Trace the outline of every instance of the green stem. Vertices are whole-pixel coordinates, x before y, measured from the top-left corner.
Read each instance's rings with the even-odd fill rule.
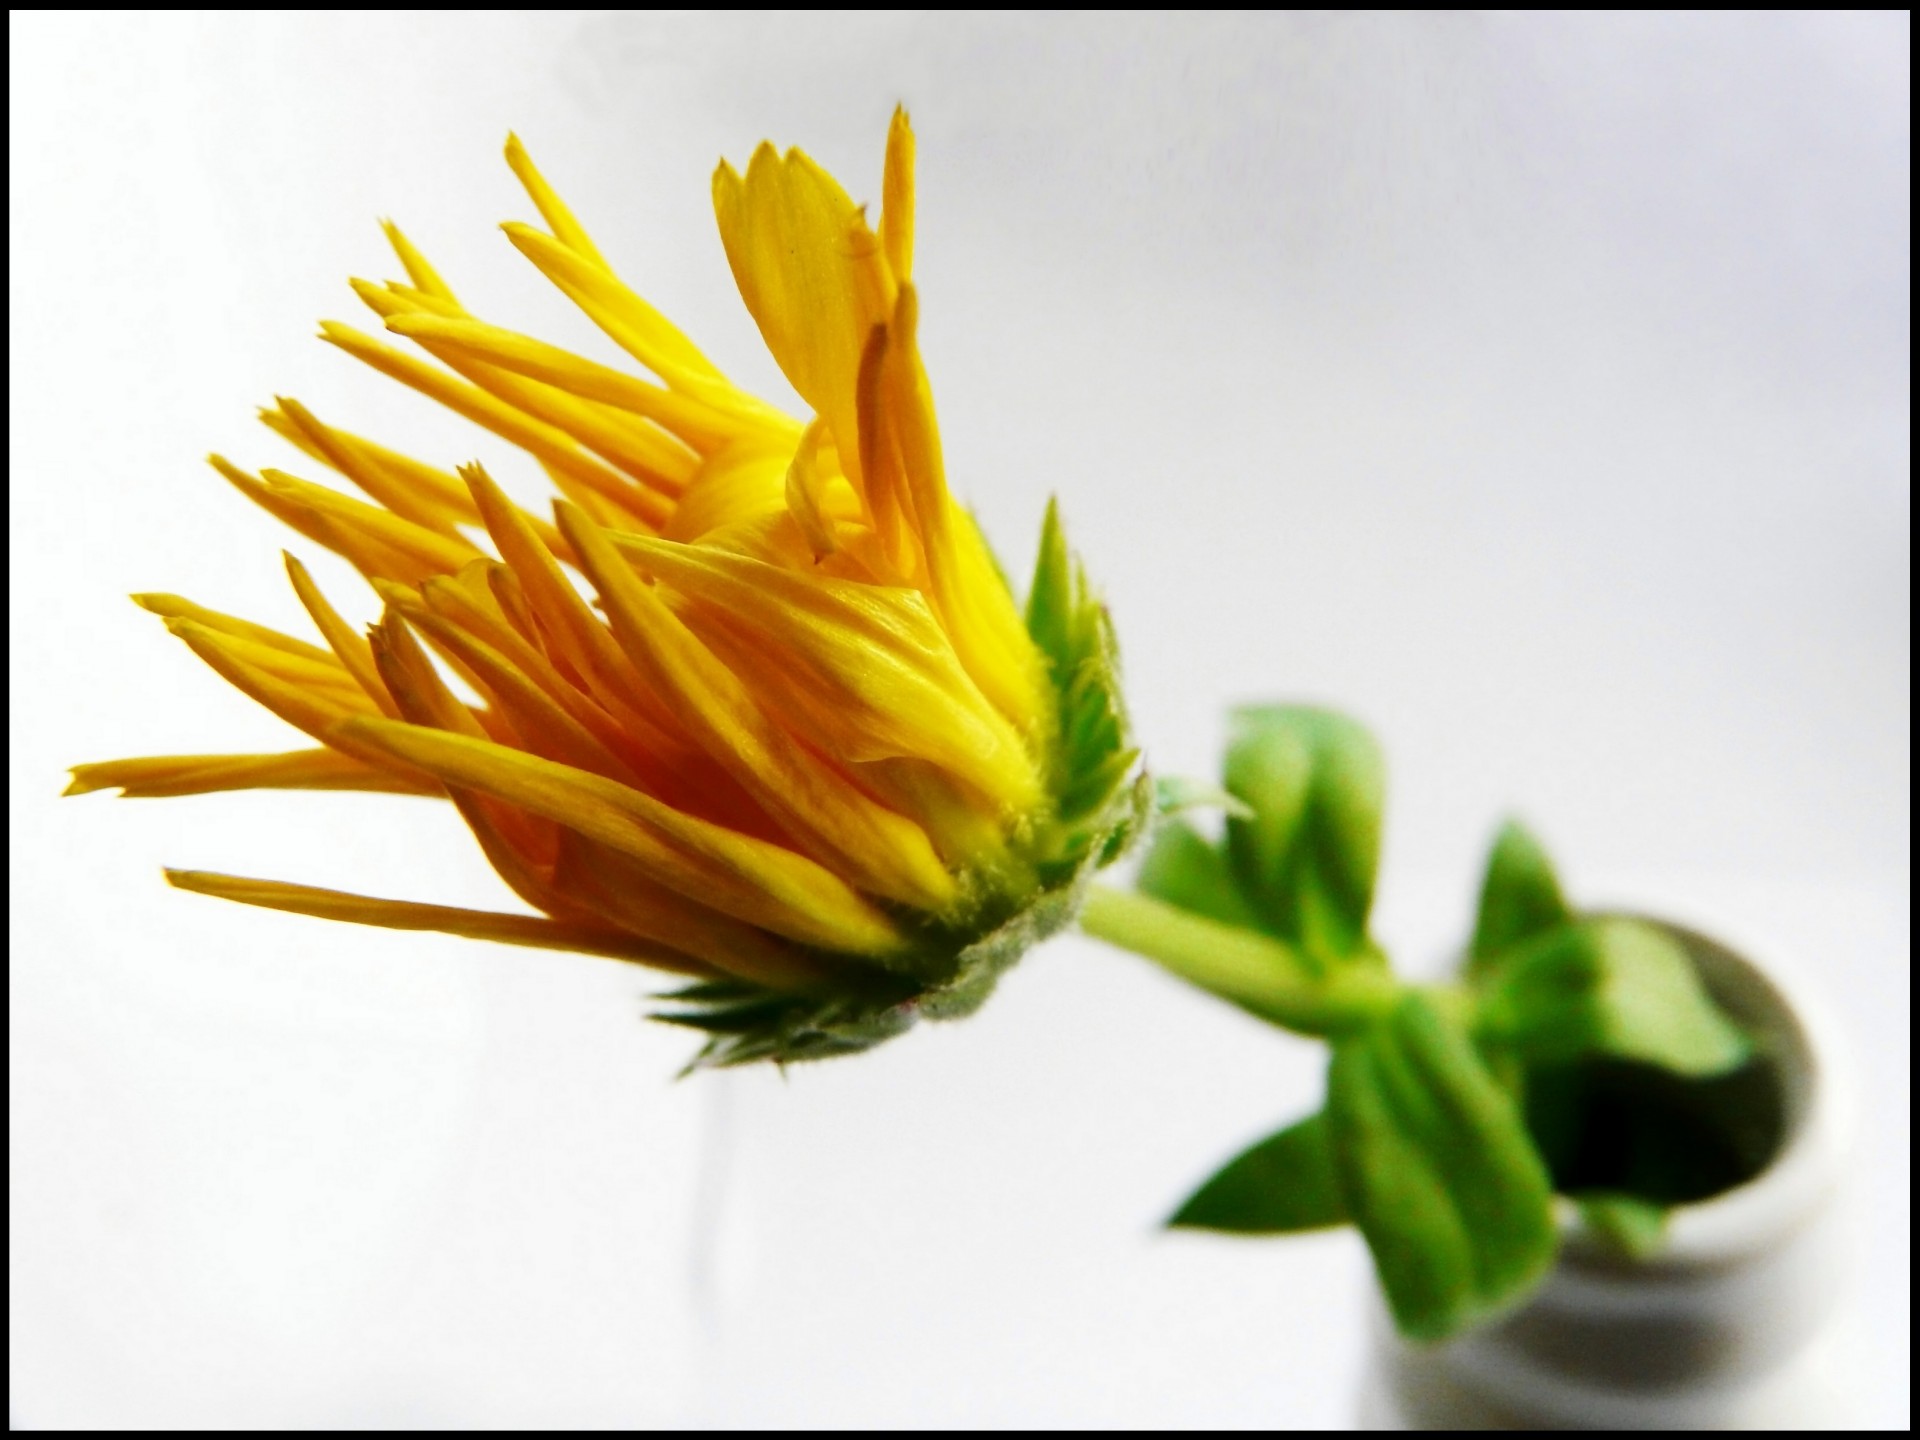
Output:
[[[1084,932],[1154,961],[1169,972],[1278,1026],[1310,1035],[1338,1034],[1369,1024],[1392,1008],[1402,989],[1390,974],[1369,968],[1316,974],[1296,949],[1275,938],[1223,924],[1140,894],[1093,886],[1078,921]]]

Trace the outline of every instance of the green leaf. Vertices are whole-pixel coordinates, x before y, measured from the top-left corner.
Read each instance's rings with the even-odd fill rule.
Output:
[[[1396,1326],[1412,1339],[1435,1340],[1524,1297],[1549,1268],[1556,1250],[1549,1177],[1517,1110],[1483,1065],[1464,1031],[1415,993],[1369,1030],[1336,1042],[1330,1067],[1326,1115],[1341,1195],[1369,1245]]]
[[[1509,954],[1485,985],[1476,1024],[1482,1037],[1512,1048],[1531,1062],[1565,1061],[1593,1053],[1646,1063],[1684,1076],[1703,1077],[1727,1073],[1745,1063],[1753,1051],[1750,1040],[1712,1001],[1682,943],[1653,924],[1623,917],[1600,917],[1549,930]]]
[[[1253,810],[1250,817],[1228,819],[1228,852],[1241,890],[1271,932],[1316,956],[1340,959],[1369,952],[1366,931],[1380,849],[1385,770],[1378,746],[1364,727],[1338,714],[1306,706],[1243,707],[1235,712],[1225,767],[1226,788]]]
[[[1237,888],[1227,858],[1221,847],[1206,840],[1183,821],[1174,820],[1163,823],[1155,832],[1152,845],[1136,882],[1137,890],[1172,905],[1240,928],[1259,929],[1259,922]]]
[[[1325,1116],[1316,1114],[1283,1129],[1249,1148],[1206,1181],[1167,1222],[1169,1228],[1193,1228],[1245,1234],[1289,1233],[1336,1226],[1348,1220],[1335,1175]]]
[[[1511,948],[1570,921],[1573,917],[1547,855],[1534,837],[1515,821],[1504,823],[1490,854],[1480,898],[1475,929],[1469,953],[1468,974],[1480,973]]]
[[[1632,1195],[1616,1193],[1593,1193],[1575,1197],[1583,1225],[1600,1243],[1628,1259],[1646,1260],[1659,1253],[1665,1242],[1669,1209],[1663,1205]]]
[[[1155,777],[1155,797],[1157,814],[1169,817],[1193,809],[1219,809],[1232,817],[1245,819],[1252,818],[1254,813],[1250,807],[1226,790],[1209,782],[1188,777],[1160,775]]]

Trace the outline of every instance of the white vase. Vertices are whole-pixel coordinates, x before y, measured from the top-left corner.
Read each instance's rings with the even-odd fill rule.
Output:
[[[1848,1265],[1849,1235],[1841,1193],[1853,1109],[1843,1053],[1823,1009],[1802,984],[1781,980],[1714,942],[1688,934],[1702,976],[1718,1001],[1746,1024],[1778,1066],[1785,1114],[1781,1148],[1763,1173],[1733,1190],[1674,1211],[1663,1250],[1650,1259],[1632,1262],[1598,1245],[1567,1217],[1559,1260],[1544,1286],[1517,1312],[1443,1345],[1415,1346],[1398,1337],[1378,1300],[1358,1415],[1364,1429],[1514,1428],[1832,1428],[1849,1423],[1848,1397],[1828,1381],[1824,1339]]]

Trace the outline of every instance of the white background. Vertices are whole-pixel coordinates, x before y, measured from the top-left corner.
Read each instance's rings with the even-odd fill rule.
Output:
[[[1019,571],[1051,491],[1113,605],[1140,733],[1158,769],[1209,774],[1231,700],[1332,700],[1378,728],[1394,768],[1379,928],[1398,956],[1430,968],[1460,939],[1490,829],[1516,805],[1543,832],[1579,897],[1666,909],[1821,978],[1850,1030],[1862,1080],[1861,1214],[1870,1251],[1849,1317],[1848,1376],[1868,1418],[1904,1428],[1909,1411],[1909,20],[1904,16],[968,18],[367,13],[166,17],[14,14],[11,38],[11,1383],[19,1424],[1339,1423],[1351,1413],[1367,1270],[1350,1235],[1257,1245],[1156,1236],[1153,1224],[1214,1162],[1317,1101],[1316,1053],[1077,938],[1033,954],[979,1019],[828,1068],[669,1083],[689,1041],[641,1022],[648,977],[604,962],[338,928],[168,892],[162,862],[489,907],[504,896],[449,813],[407,798],[257,794],[163,802],[54,799],[71,761],[301,743],[220,683],[123,595],[158,588],[274,623],[302,625],[275,552],[290,540],[200,464],[209,447],[250,465],[289,459],[249,414],[276,391],[387,442],[529,478],[511,452],[309,338],[316,316],[362,321],[344,277],[394,275],[373,220],[393,214],[485,317],[606,352],[491,226],[530,215],[497,153],[515,127],[622,271],[744,381],[785,394],[731,288],[706,203],[710,167],[767,137],[802,145],[873,200],[888,111],[908,101],[920,136],[923,327],[956,483]],[[372,598],[319,566],[354,615]]]

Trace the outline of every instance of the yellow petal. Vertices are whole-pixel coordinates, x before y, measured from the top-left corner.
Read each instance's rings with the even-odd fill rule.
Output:
[[[611,931],[599,932],[543,918],[376,898],[308,886],[203,872],[168,869],[165,873],[169,883],[184,890],[256,906],[321,918],[391,929],[435,932],[541,949],[578,952],[639,963],[687,975],[704,976],[712,973],[695,959],[660,945]]]
[[[901,458],[910,485],[936,606],[967,670],[1007,716],[1029,734],[1038,733],[1046,718],[1041,660],[1025,628],[1012,597],[975,524],[953,502],[947,485],[930,390],[917,346],[917,301],[912,285],[902,286],[888,342],[885,370],[888,419],[896,428]]]
[[[191,620],[217,632],[250,640],[319,662],[328,662],[334,658],[328,650],[256,623],[202,607],[177,595],[155,592],[137,593],[130,597],[140,607],[163,618]]]
[[[889,318],[894,288],[877,241],[840,185],[800,150],[782,156],[765,143],[755,151],[744,179],[723,163],[714,176],[714,209],[735,282],[771,353],[797,392],[827,421],[847,465],[857,464],[856,390],[861,356],[871,328]]]
[[[900,948],[900,935],[888,918],[828,871],[794,852],[690,817],[617,782],[506,747],[412,725],[362,718],[343,723],[341,738],[376,749],[454,785],[477,790],[557,822],[635,859],[659,885],[723,913],[803,943],[854,954],[885,954]]]
[[[458,304],[455,295],[424,257],[392,220],[381,220],[382,230],[401,262],[414,286],[422,291],[452,303]]]
[[[866,762],[905,757],[930,761],[979,790],[995,806],[1023,813],[1039,804],[1042,782],[1021,737],[972,682],[920,592],[902,588],[863,585],[790,571],[713,548],[622,536],[614,543],[669,587],[699,602],[679,612],[687,623],[817,748],[848,760]]]
[[[784,497],[788,508],[805,536],[816,560],[834,553],[839,547],[835,534],[835,522],[826,510],[822,483],[817,471],[821,422],[816,419],[804,431],[785,474]]]
[[[671,389],[691,396],[720,411],[752,422],[789,426],[794,423],[775,408],[739,390],[711,370],[688,362],[672,345],[665,343],[654,323],[658,313],[604,269],[549,236],[527,226],[508,223],[501,228],[511,242],[619,346],[660,377]]]
[[[509,166],[558,240],[594,264],[610,270],[603,257],[568,208],[535,166],[518,136],[510,131],[505,146],[505,157]]]
[[[734,442],[708,459],[687,489],[661,533],[674,540],[692,541],[720,528],[784,510],[786,506],[785,480],[791,453],[785,444],[753,436]]]
[[[303,686],[278,677],[234,653],[247,641],[221,634],[193,620],[170,619],[167,627],[187,644],[209,667],[258,704],[321,742],[379,768],[393,770],[418,784],[422,779],[415,767],[395,762],[385,752],[360,745],[335,733],[335,727],[342,721],[367,714],[371,707],[355,688],[350,697],[346,691]]]
[[[613,271],[568,209],[537,170],[518,139],[510,133],[506,151],[508,163],[560,243],[585,260],[601,268],[618,289],[605,293],[618,295],[618,308],[627,325],[646,338],[648,347],[687,370],[725,383],[720,371],[700,351],[689,338],[649,304],[615,280]]]
[[[498,875],[529,905],[561,918],[603,920],[587,905],[573,901],[556,887],[554,873],[564,831],[551,821],[471,791],[451,787],[447,793]],[[453,696],[435,670],[416,638],[397,614],[390,612],[372,631],[373,649],[383,680],[409,721],[477,739],[488,738],[472,711]]]
[[[451,536],[413,523],[387,510],[273,468],[263,468],[259,478],[271,491],[343,528],[358,532],[383,548],[414,560],[427,573],[450,573],[483,554],[473,544],[456,534]]]
[[[534,455],[542,463],[601,494],[633,506],[635,516],[656,525],[667,509],[662,501],[580,449],[566,432],[528,415],[494,395],[337,322],[321,322],[322,337],[385,374],[417,390]],[[642,517],[641,507],[650,504],[660,507],[656,517]]]
[[[437,783],[400,776],[329,749],[307,749],[275,754],[249,755],[188,755],[133,758],[71,766],[72,781],[63,794],[76,795],[117,787],[125,798],[171,797],[247,789],[294,789],[343,790],[431,795],[443,794]]]
[[[347,559],[370,580],[393,580],[414,582],[435,571],[435,565],[384,545],[361,528],[344,524],[230,464],[220,455],[211,455],[208,462],[240,492],[290,528]]]
[[[451,538],[457,538],[456,525],[471,518],[451,498],[419,484],[418,471],[436,474],[423,465],[407,472],[385,463],[353,438],[322,424],[296,400],[276,396],[276,410],[261,412],[263,417],[273,416],[285,423],[285,429],[271,420],[267,422],[311,455],[354,482],[371,497],[400,516]]]
[[[558,762],[630,783],[637,779],[626,763],[527,674],[499,652],[441,616],[426,610],[408,615],[408,620],[461,660],[478,679],[529,750]]]
[[[890,397],[884,380],[890,333],[885,325],[873,327],[862,355],[856,398],[859,451],[867,514],[874,532],[883,572],[891,583],[927,585],[928,566],[922,549],[914,489],[901,456],[897,420],[889,412]]]
[[[418,313],[393,318],[387,328],[417,340],[430,340],[484,362],[545,383],[582,398],[617,407],[658,424],[703,454],[756,427],[737,417],[721,412],[693,397],[665,389],[553,345],[470,318],[450,318]]]
[[[914,232],[914,137],[904,107],[896,107],[890,126],[885,161],[882,198],[883,206],[879,230],[883,252],[897,284],[904,285],[910,281]]]
[[[699,455],[672,435],[635,416],[475,358],[468,350],[439,341],[417,322],[443,322],[439,316],[415,313],[397,313],[386,322],[389,332],[409,337],[451,368],[521,412],[559,430],[612,465],[651,486],[676,495],[696,469]]]
[[[605,607],[617,639],[654,691],[670,700],[691,734],[807,851],[868,892],[936,912],[954,897],[955,887],[923,829],[862,793],[844,772],[800,744],[770,717],[742,681],[693,635],[614,550],[609,537],[571,508],[562,508],[559,519]]]
[[[397,709],[379,678],[370,647],[365,637],[352,630],[327,601],[302,564],[291,553],[282,553],[296,592],[340,663],[377,707],[391,718],[398,718]]]
[[[544,627],[549,641],[610,711],[631,729],[649,734],[673,726],[654,696],[649,693],[602,620],[594,615],[518,508],[512,505],[483,468],[475,464],[462,469],[476,506],[505,563]],[[490,569],[490,581],[503,572]]]

